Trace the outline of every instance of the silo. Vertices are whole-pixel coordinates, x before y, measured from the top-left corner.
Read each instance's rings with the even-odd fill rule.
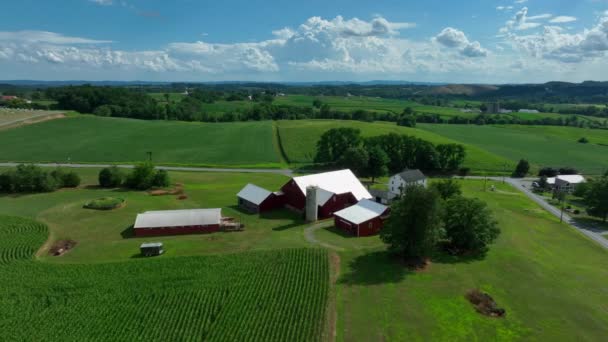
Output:
[[[305,213],[307,222],[313,222],[317,221],[318,213],[317,197],[317,193],[318,187],[316,186],[308,186],[306,189],[306,202]]]

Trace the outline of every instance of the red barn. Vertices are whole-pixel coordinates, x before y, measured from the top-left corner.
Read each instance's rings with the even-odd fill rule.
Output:
[[[221,222],[221,209],[192,209],[190,210],[148,211],[141,214],[138,214],[134,225],[134,234],[138,237],[149,236],[172,235],[194,234],[201,233],[210,233],[219,231]]]
[[[284,197],[282,192],[272,192],[252,184],[247,184],[237,195],[239,207],[247,211],[255,213],[261,213],[281,207],[284,203]]]
[[[306,189],[311,186],[317,187],[316,200],[318,207],[318,218],[321,219],[332,217],[333,213],[348,207],[363,199],[369,199],[373,197],[351,171],[347,169],[338,171],[295,177],[282,187],[281,190],[284,195],[284,203],[289,206],[299,211],[304,212],[306,207]]]
[[[334,216],[335,226],[353,235],[358,237],[375,235],[379,232],[390,212],[390,208],[376,202],[366,199],[364,199],[355,205],[335,213]]]

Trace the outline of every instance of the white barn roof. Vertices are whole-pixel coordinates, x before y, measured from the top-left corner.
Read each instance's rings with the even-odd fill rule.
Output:
[[[306,188],[309,186],[316,186],[328,192],[337,194],[352,193],[358,201],[364,199],[372,198],[371,194],[368,191],[352,172],[348,169],[336,171],[310,175],[298,177],[294,177],[293,179],[304,195],[306,192]]]
[[[254,204],[259,205],[267,198],[273,193],[258,186],[251,184],[247,184],[236,196]]]
[[[335,195],[334,193],[318,187],[316,195],[317,204],[323,206],[331,197]]]
[[[354,205],[333,214],[355,224],[360,224],[375,218],[381,215],[385,212],[388,207],[370,200],[365,199]]]
[[[134,228],[152,228],[184,226],[207,225],[220,224],[221,218],[221,209],[217,208],[218,209],[199,209],[177,210],[155,211],[148,211],[137,215]]]
[[[558,180],[566,182],[572,184],[577,184],[585,182],[585,178],[583,176],[579,175],[560,175],[556,177],[557,179]]]

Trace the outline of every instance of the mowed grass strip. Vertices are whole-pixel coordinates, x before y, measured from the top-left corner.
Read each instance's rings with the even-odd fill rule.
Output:
[[[45,122],[33,125],[0,132],[0,161],[51,162],[106,162],[129,163],[148,159],[147,152],[152,152],[153,161],[159,164],[172,164],[250,166],[262,166],[275,167],[279,165],[279,156],[273,144],[272,122],[200,123],[161,121],[149,121],[88,116],[79,116],[62,120]]]
[[[455,143],[462,143],[434,133],[419,129],[398,126],[394,123],[384,123],[378,122],[370,123],[355,121],[323,120],[308,120],[304,121],[278,121],[278,131],[280,135],[283,148],[288,158],[291,163],[309,163],[313,161],[317,142],[323,133],[333,128],[346,127],[360,129],[363,136],[367,137],[393,133],[414,136],[436,144]],[[467,153],[464,165],[475,171],[503,171],[506,164],[513,164],[509,160],[486,151],[482,148],[464,143]]]
[[[596,174],[603,173],[608,166],[608,146],[601,146],[596,144],[608,141],[608,131],[573,128],[568,127],[499,125],[487,126],[463,125],[445,125],[419,124],[418,128],[473,146],[484,149],[496,155],[515,161],[525,157],[533,164],[539,166],[552,166],[556,167],[567,166],[575,167],[580,171]],[[576,141],[582,137],[586,137],[593,143],[587,144],[581,144]]]
[[[338,282],[338,341],[375,341],[379,340],[400,341],[567,341],[575,340],[600,341],[608,335],[607,293],[606,288],[608,252],[543,210],[517,190],[499,182],[488,182],[487,186],[495,185],[497,192],[483,191],[484,181],[463,181],[464,196],[479,198],[487,202],[499,223],[501,234],[484,259],[466,258],[460,259],[443,255],[436,256],[427,270],[412,273],[388,255],[384,246],[377,236],[374,249],[373,238],[356,239],[336,234],[329,240],[325,239],[330,232],[320,234],[316,237],[348,250],[341,253],[341,276]],[[467,291],[477,288],[489,293],[506,312],[506,318],[490,318],[480,315],[464,297]]]
[[[293,249],[214,256],[173,258],[160,257],[108,264],[70,265],[56,265],[31,261],[32,254],[44,233],[39,224],[29,219],[0,216],[0,261],[0,292],[2,339],[9,341],[41,340],[132,341],[238,341],[247,340],[270,341],[319,341],[322,337],[329,285],[329,264],[327,252],[320,249]]]

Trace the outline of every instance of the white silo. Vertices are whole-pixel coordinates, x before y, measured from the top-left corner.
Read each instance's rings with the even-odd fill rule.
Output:
[[[318,215],[317,193],[318,187],[316,186],[308,186],[306,189],[306,202],[305,213],[307,222],[313,222],[317,221]]]

